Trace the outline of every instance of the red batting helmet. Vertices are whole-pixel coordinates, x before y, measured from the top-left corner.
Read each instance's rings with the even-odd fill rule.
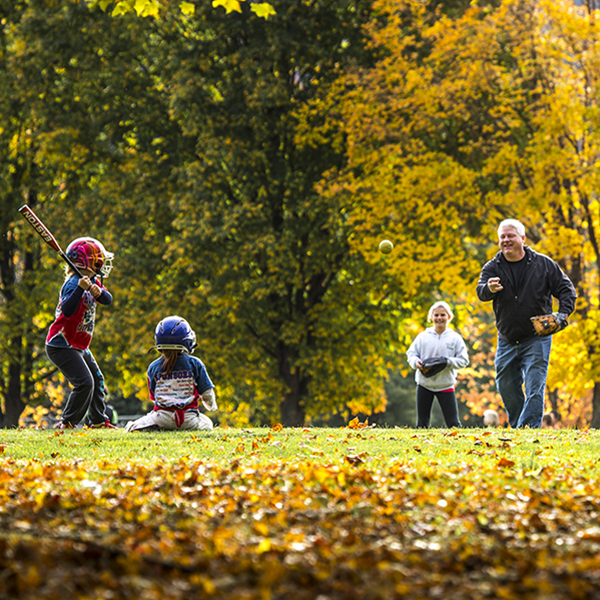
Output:
[[[113,253],[107,251],[99,241],[90,237],[81,237],[71,242],[67,248],[65,254],[72,261],[75,266],[89,269],[99,275],[107,277],[112,267]]]

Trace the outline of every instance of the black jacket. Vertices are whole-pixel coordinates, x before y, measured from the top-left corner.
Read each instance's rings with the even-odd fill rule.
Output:
[[[508,262],[500,251],[483,266],[477,288],[477,295],[481,301],[493,301],[493,308],[500,339],[513,344],[535,337],[535,332],[529,317],[548,314],[553,312],[552,296],[559,300],[558,312],[569,315],[573,312],[577,295],[574,286],[568,277],[552,259],[525,246],[526,266],[520,289],[516,289]],[[503,290],[494,294],[489,289],[487,282],[490,277],[499,277]]]

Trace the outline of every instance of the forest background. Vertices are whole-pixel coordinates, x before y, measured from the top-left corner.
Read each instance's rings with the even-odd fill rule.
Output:
[[[438,298],[448,301],[455,310],[454,326],[467,342],[472,364],[461,373],[458,391],[463,419],[474,424],[486,408],[501,406],[492,381],[496,330],[490,306],[476,301],[475,285],[482,265],[496,252],[496,225],[505,217],[519,218],[526,226],[528,244],[556,259],[575,284],[579,297],[570,326],[554,338],[546,408],[560,411],[564,426],[600,425],[599,271],[600,227],[598,201],[600,35],[596,2],[509,0],[502,2],[375,0],[276,0],[262,16],[252,3],[160,1],[0,0],[0,426],[13,427],[25,416],[38,417],[62,402],[66,384],[44,355],[44,341],[62,282],[61,263],[16,211],[25,202],[33,208],[63,246],[82,234],[97,237],[115,256],[115,267],[106,283],[115,298],[112,307],[99,309],[92,349],[106,376],[111,401],[121,410],[148,406],[145,374],[156,323],[170,313],[186,317],[198,335],[200,356],[217,386],[222,424],[334,424],[359,414],[379,423],[401,424],[413,402],[414,384],[403,353],[426,324],[427,307]],[[377,243],[386,237],[396,244],[391,256],[377,253]]]

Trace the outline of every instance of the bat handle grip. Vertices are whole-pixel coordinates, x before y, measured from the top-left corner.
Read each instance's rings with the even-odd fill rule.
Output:
[[[84,276],[78,268],[74,264],[66,255],[64,252],[60,252],[60,254],[63,259],[69,266],[80,279],[84,277]]]

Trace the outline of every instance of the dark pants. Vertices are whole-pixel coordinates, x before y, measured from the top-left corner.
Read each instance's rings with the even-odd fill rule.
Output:
[[[425,388],[421,385],[417,385],[417,428],[428,428],[430,424],[431,413],[434,397],[438,399],[445,421],[447,427],[461,427],[458,412],[456,397],[454,391],[439,392],[434,392]]]
[[[104,423],[108,418],[105,413],[105,393],[104,378],[90,350],[81,350],[73,348],[46,346],[46,353],[51,362],[62,372],[73,388],[64,406],[61,421],[66,424],[78,425],[88,411],[91,423],[96,424]]]

